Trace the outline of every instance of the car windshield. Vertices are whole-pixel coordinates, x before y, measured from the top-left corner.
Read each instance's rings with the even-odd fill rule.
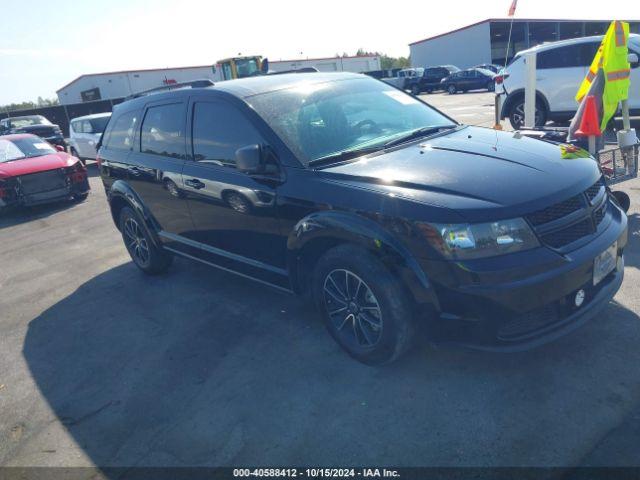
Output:
[[[92,133],[97,134],[101,134],[105,129],[110,117],[108,116],[103,116],[105,117],[101,117],[90,119],[89,122],[91,125],[92,129]]]
[[[304,164],[327,157],[354,150],[380,148],[394,139],[398,139],[422,128],[456,126],[454,122],[424,103],[382,82],[367,77],[323,83],[304,83],[292,88],[256,95],[250,98],[249,102]]]
[[[11,140],[0,138],[0,163],[8,162],[21,159],[40,156],[57,152],[46,141],[34,136],[15,138]]]
[[[52,125],[46,118],[39,116],[30,116],[26,117],[20,117],[11,119],[11,128],[19,128],[27,126],[38,125]]]

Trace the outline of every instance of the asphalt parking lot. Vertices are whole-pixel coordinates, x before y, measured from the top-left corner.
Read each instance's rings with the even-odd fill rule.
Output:
[[[620,187],[632,197],[629,244],[626,253],[625,281],[614,302],[585,327],[551,344],[526,353],[496,354],[430,345],[425,340],[399,362],[384,368],[369,368],[348,358],[325,332],[318,315],[301,300],[251,282],[178,258],[166,276],[146,277],[133,265],[111,220],[102,187],[92,165],[92,195],[84,203],[41,206],[0,218],[0,466],[126,466],[312,465],[479,466],[640,466],[640,180],[628,181]],[[463,95],[428,94],[423,97],[461,122],[489,126],[493,124],[493,94],[472,93]]]

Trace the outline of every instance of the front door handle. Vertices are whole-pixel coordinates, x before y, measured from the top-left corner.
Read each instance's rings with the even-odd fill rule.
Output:
[[[129,173],[135,176],[139,176],[142,172],[140,170],[137,166],[132,166],[134,167],[129,167],[128,170]]]
[[[190,187],[196,189],[201,189],[205,187],[204,183],[197,179],[188,179],[190,180],[185,180],[185,184]]]

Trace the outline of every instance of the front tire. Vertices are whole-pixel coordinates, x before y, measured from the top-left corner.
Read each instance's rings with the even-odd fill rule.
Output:
[[[420,90],[419,86],[414,84],[411,88],[411,91],[412,95],[417,96],[420,94]]]
[[[88,198],[89,194],[87,191],[86,193],[78,194],[74,194],[72,198],[73,198],[74,201],[79,203],[83,202]]]
[[[400,281],[375,257],[364,249],[351,245],[340,245],[328,251],[319,261],[314,271],[312,285],[314,298],[329,332],[339,345],[351,356],[362,363],[370,365],[380,365],[392,362],[408,350],[412,344],[414,328],[412,305]]]
[[[120,228],[125,246],[136,266],[146,273],[152,275],[163,273],[168,269],[172,262],[173,257],[155,245],[144,226],[138,215],[129,207],[123,207],[120,213]]]
[[[457,91],[457,89],[455,85],[449,85],[447,88],[447,92],[450,94],[455,94]]]

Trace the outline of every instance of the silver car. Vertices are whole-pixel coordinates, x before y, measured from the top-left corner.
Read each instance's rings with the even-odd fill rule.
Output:
[[[96,160],[96,146],[109,120],[111,112],[104,113],[94,114],[75,118],[70,121],[70,135],[69,142],[71,154],[79,158],[84,162],[88,159]]]

